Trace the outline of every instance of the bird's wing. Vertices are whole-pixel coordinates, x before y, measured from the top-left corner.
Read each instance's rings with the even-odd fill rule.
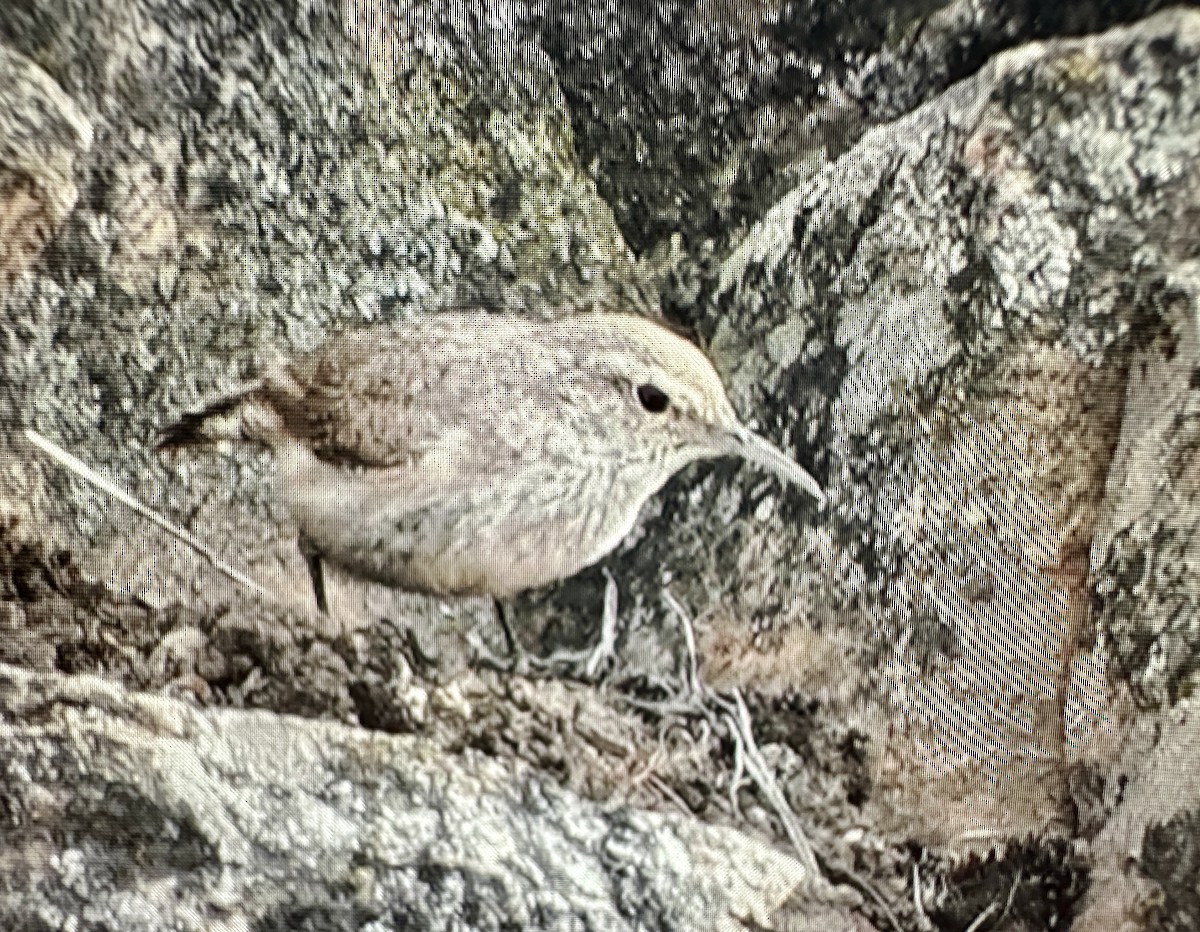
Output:
[[[347,333],[281,366],[267,379],[261,395],[280,415],[289,434],[309,446],[320,459],[338,465],[382,468],[407,465],[450,450],[471,455],[494,449],[503,428],[505,408],[511,409],[511,392],[518,388],[518,374],[481,344],[476,335],[463,331],[461,319],[458,330],[433,326],[390,329],[374,328]]]

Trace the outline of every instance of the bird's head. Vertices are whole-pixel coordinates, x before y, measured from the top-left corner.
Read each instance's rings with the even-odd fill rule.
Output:
[[[638,456],[647,451],[663,459],[663,467],[671,473],[696,459],[729,455],[738,456],[797,485],[822,502],[825,496],[814,478],[782,450],[740,423],[717,372],[703,352],[689,341],[651,320],[631,315],[598,315],[559,322],[575,328],[572,335],[587,347],[585,368],[599,381],[611,385],[610,416],[621,421],[624,435],[637,440],[630,444],[630,456]]]

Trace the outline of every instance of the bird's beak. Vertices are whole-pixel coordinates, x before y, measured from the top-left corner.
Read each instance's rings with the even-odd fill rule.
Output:
[[[784,480],[797,484],[823,504],[825,500],[825,494],[815,479],[802,467],[786,454],[770,442],[741,425],[738,425],[728,431],[729,445],[728,452],[742,457],[752,463],[772,472]]]

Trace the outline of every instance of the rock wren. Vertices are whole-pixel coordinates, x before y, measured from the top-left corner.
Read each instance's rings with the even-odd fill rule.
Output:
[[[246,440],[271,448],[277,462],[279,490],[298,525],[319,606],[326,611],[321,559],[351,574],[402,589],[441,595],[490,595],[500,598],[570,576],[608,554],[632,528],[643,504],[683,467],[700,458],[740,455],[823,500],[819,484],[786,454],[739,423],[714,367],[697,347],[654,321],[626,314],[590,314],[543,321],[479,311],[455,311],[390,326],[370,327],[336,336],[315,350],[269,366],[263,376],[180,420],[161,435],[160,450],[220,440]]]

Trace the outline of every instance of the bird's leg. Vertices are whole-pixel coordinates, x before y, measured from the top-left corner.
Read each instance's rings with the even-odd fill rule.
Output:
[[[493,602],[496,615],[505,637],[509,654],[514,659],[525,652],[510,623],[507,610],[499,598],[494,598]]]
[[[611,574],[605,569],[606,587],[600,636],[597,644],[591,648],[575,651],[558,651],[546,657],[530,655],[518,639],[505,605],[498,599],[493,599],[497,620],[504,634],[509,655],[506,663],[481,647],[477,647],[481,659],[488,665],[499,670],[519,675],[528,675],[531,670],[543,671],[583,664],[582,678],[588,681],[597,681],[602,670],[614,661],[617,632],[617,585]]]
[[[499,598],[493,600],[498,621],[503,631],[508,649],[508,672],[518,676],[528,676],[531,671],[531,660],[537,660],[528,654],[518,637],[510,619],[508,609]]]
[[[324,574],[321,555],[314,545],[302,536],[299,541],[299,548],[305,559],[310,578],[317,607],[320,613],[324,615],[329,615]]]
[[[474,643],[477,658],[483,665],[503,673],[526,676],[530,673],[530,658],[515,633],[504,605],[498,598],[493,598],[492,601],[497,620],[504,634],[508,650],[508,658],[501,658],[492,653],[490,649],[479,643]]]
[[[329,613],[322,560],[320,555],[314,553],[306,556],[306,561],[318,610],[321,614],[328,615]]]

